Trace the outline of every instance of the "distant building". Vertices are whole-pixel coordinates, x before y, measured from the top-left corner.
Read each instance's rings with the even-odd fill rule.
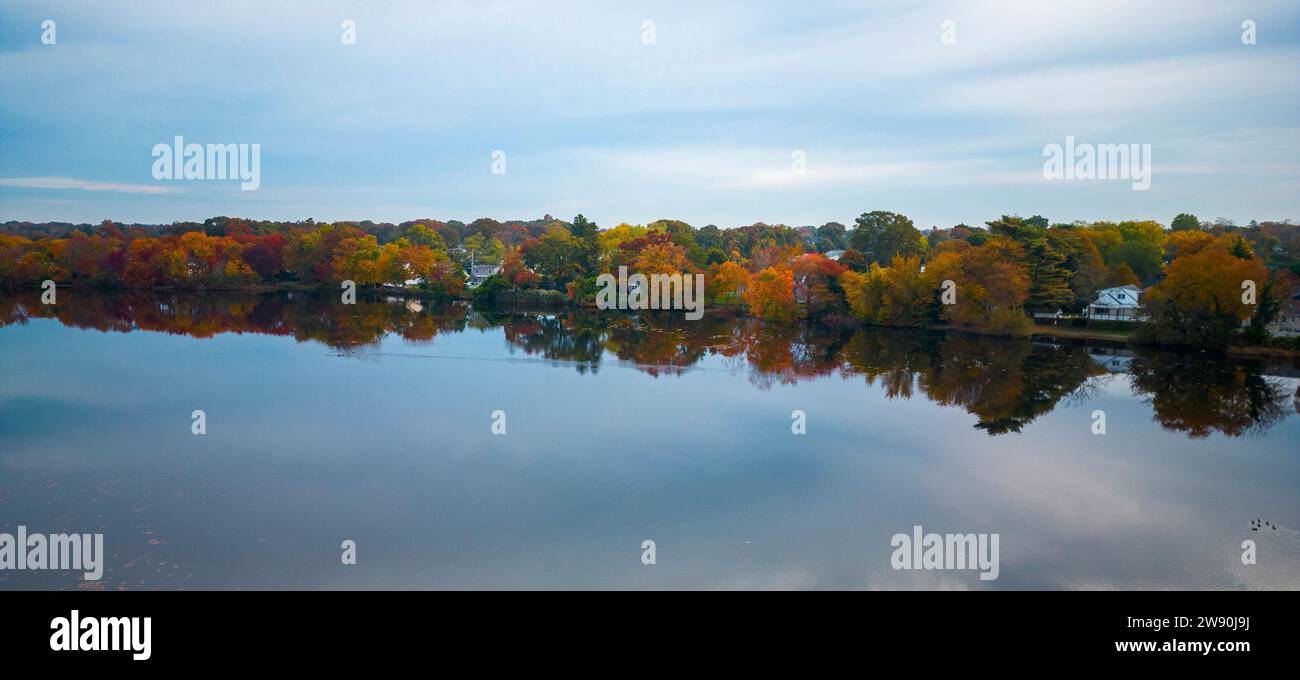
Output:
[[[844,250],[831,250],[824,253],[824,257],[828,259],[838,261],[844,253]]]
[[[1097,297],[1087,308],[1087,318],[1095,320],[1136,322],[1146,319],[1140,300],[1142,292],[1137,286],[1131,285],[1104,289],[1098,292]]]
[[[1292,288],[1290,296],[1283,299],[1277,317],[1266,326],[1267,333],[1274,336],[1291,337],[1300,336],[1300,286]]]
[[[482,284],[484,280],[501,271],[501,265],[474,264],[466,274],[466,285],[470,288],[475,288]]]

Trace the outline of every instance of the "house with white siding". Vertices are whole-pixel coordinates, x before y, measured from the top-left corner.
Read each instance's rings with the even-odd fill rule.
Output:
[[[473,264],[465,274],[467,281],[467,287],[471,288],[475,288],[488,278],[500,272],[502,266],[498,264],[493,265],[489,264]]]
[[[1096,300],[1089,304],[1086,314],[1090,320],[1121,321],[1133,322],[1141,321],[1146,319],[1140,299],[1143,290],[1131,284],[1123,286],[1104,289],[1098,292]]]

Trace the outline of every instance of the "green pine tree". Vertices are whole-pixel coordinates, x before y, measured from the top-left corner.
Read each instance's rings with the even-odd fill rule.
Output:
[[[1037,218],[1030,222],[1019,217],[1004,215],[1001,219],[987,223],[992,233],[1009,238],[1021,246],[1025,254],[1023,263],[1029,271],[1030,287],[1025,307],[1031,310],[1054,310],[1067,305],[1073,300],[1074,294],[1070,286],[1073,273],[1066,265],[1067,259],[1066,254],[1059,251],[1049,239],[1043,218]]]

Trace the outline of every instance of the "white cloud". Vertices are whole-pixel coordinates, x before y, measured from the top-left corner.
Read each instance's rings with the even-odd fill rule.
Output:
[[[999,74],[968,78],[938,89],[921,103],[920,108],[944,108],[985,115],[1009,116],[1045,121],[1079,121],[1091,128],[1149,123],[1154,118],[1184,121],[1191,114],[1223,113],[1228,110],[1247,112],[1258,107],[1261,101],[1292,101],[1300,92],[1295,78],[1282,78],[1278,75],[1293,72],[1300,59],[1300,50],[1280,49],[1271,53],[1232,51],[1185,57],[1024,69],[1012,74]]]
[[[51,189],[56,190],[76,189],[90,191],[103,191],[142,194],[166,194],[179,192],[183,189],[155,185],[108,182],[102,182],[63,177],[44,176],[46,177],[0,178],[0,186],[10,186],[20,188]]]

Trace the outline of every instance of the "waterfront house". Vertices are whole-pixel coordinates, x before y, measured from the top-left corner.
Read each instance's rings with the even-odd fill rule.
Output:
[[[487,278],[500,272],[501,268],[499,264],[495,265],[483,264],[476,264],[471,266],[466,274],[467,283],[465,284],[470,288],[475,288],[482,284]]]
[[[1123,286],[1104,289],[1097,293],[1097,297],[1088,307],[1086,312],[1087,318],[1094,320],[1121,321],[1132,322],[1145,320],[1140,298],[1142,290],[1132,284]]]

